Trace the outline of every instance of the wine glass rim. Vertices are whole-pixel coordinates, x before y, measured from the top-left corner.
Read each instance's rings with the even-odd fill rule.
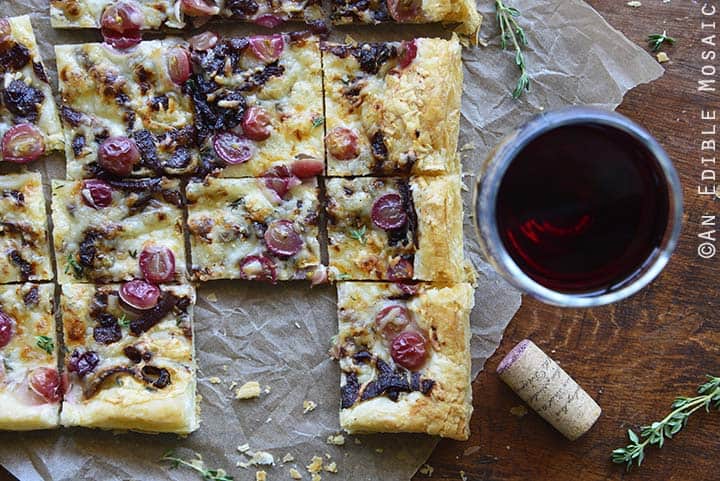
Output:
[[[522,126],[500,144],[490,156],[484,173],[478,180],[474,192],[475,226],[478,236],[486,238],[487,254],[500,264],[500,274],[517,288],[546,303],[564,307],[591,307],[613,303],[633,295],[646,286],[661,273],[678,243],[682,225],[683,205],[682,188],[679,177],[667,153],[646,129],[621,114],[593,107],[573,106],[539,114]],[[496,203],[501,181],[511,163],[528,144],[541,135],[556,128],[580,124],[593,124],[615,128],[629,135],[650,152],[661,171],[667,186],[669,210],[668,220],[663,239],[659,247],[645,259],[620,287],[599,293],[569,293],[556,291],[542,285],[523,272],[506,249],[501,239],[496,218]],[[480,226],[481,219],[492,219],[487,225]]]

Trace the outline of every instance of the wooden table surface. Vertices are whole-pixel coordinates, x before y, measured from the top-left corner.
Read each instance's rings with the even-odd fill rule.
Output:
[[[720,215],[718,198],[697,195],[697,187],[701,173],[701,108],[720,110],[719,94],[697,92],[697,80],[701,77],[703,37],[714,32],[701,29],[703,0],[643,0],[641,8],[629,8],[624,0],[588,0],[606,19],[632,40],[645,46],[645,36],[665,30],[679,41],[676,46],[665,49],[672,59],[663,78],[630,91],[618,110],[647,127],[668,151],[680,173],[685,195],[685,220],[680,245],[663,274],[650,286],[629,300],[607,307],[581,310],[552,308],[528,298],[507,329],[502,344],[474,384],[475,413],[472,420],[472,438],[464,443],[443,441],[428,462],[435,470],[430,480],[459,480],[463,470],[468,480],[581,481],[616,479],[679,481],[717,481],[720,477],[720,413],[694,415],[687,428],[660,450],[649,448],[645,465],[629,474],[609,461],[611,450],[626,444],[626,430],[662,417],[677,394],[691,395],[706,373],[720,374],[720,255],[704,261],[698,254],[700,227],[700,215]],[[604,413],[594,428],[580,440],[570,443],[532,412],[517,418],[509,410],[523,403],[493,374],[500,359],[522,338],[529,338],[554,357],[601,405]],[[720,5],[717,0],[708,2],[718,8],[716,16],[704,18],[706,22],[717,21],[720,34]],[[0,470],[0,481],[15,481],[12,477]],[[416,480],[429,478],[419,473]]]

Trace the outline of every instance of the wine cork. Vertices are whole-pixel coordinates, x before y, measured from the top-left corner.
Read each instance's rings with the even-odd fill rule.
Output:
[[[531,341],[526,339],[515,346],[501,362],[497,369],[500,378],[514,390],[528,405],[571,441],[577,439],[591,428],[601,414],[601,408],[562,368]]]

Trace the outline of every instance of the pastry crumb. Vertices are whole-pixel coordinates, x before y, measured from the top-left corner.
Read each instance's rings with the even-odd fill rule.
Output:
[[[292,454],[288,453],[282,458],[282,462],[285,463],[291,462],[295,460],[294,456]]]
[[[510,409],[510,413],[514,416],[521,418],[528,414],[528,411],[526,407],[522,405],[517,405],[519,406],[515,406]]]
[[[467,477],[464,471],[460,470],[462,471],[459,472],[460,478],[462,481],[467,481],[468,478]]]
[[[267,475],[265,471],[263,470],[261,470],[256,472],[256,477],[255,475],[256,481],[266,481],[267,477]]]
[[[385,451],[384,450],[383,448],[376,448],[375,451],[376,453],[381,454]]]
[[[259,397],[260,393],[260,384],[256,381],[251,381],[244,384],[239,388],[235,390],[235,399],[239,400],[255,398]]]
[[[206,298],[207,300],[212,302],[216,302],[218,299],[215,293],[211,292],[212,293],[207,294]]]
[[[326,439],[327,444],[341,446],[345,444],[345,439],[343,435],[342,434],[338,434],[336,435],[332,435],[328,436],[327,441]]]
[[[301,327],[299,323],[298,322],[294,322],[294,324],[297,329],[301,329]]]
[[[658,52],[656,56],[658,62],[661,63],[665,63],[669,61],[670,59],[668,55],[664,52]]]
[[[354,444],[359,445],[363,444],[362,443],[362,442],[359,438],[355,438],[354,440]]]
[[[247,453],[253,455],[249,462],[250,465],[273,465],[275,464],[273,455],[267,452],[262,451],[258,451],[253,453]]]
[[[219,384],[222,382],[220,378],[216,376],[213,376],[208,379],[211,384]]]
[[[461,153],[462,152],[463,152],[476,149],[476,146],[471,142],[469,142],[465,144],[460,148]]]
[[[317,473],[321,471],[323,466],[323,460],[321,457],[317,456],[313,456],[313,457],[310,464],[306,466],[306,469],[312,474]]]
[[[632,0],[627,2],[627,6],[634,8],[638,8],[642,6],[642,4],[641,2],[636,0]]]
[[[244,444],[239,446],[238,445],[237,449],[240,453],[244,453],[247,452],[250,448],[249,444],[247,443]]]
[[[268,394],[270,393],[272,388],[270,387],[272,386],[266,385],[264,391],[267,395]]]
[[[321,481],[322,478],[321,477],[319,474],[313,474],[311,478],[311,481]]]
[[[325,453],[325,457],[329,460],[333,457],[328,453]]]
[[[227,365],[223,365],[222,367],[223,371],[226,371],[227,373],[228,367]]]
[[[303,400],[303,413],[305,414],[309,412],[314,411],[317,406],[317,404],[313,401],[309,400],[305,400],[304,402]]]
[[[337,473],[338,471],[336,462],[333,461],[325,466],[324,467],[324,471],[332,473]]]
[[[293,468],[292,468],[289,470],[289,474],[292,479],[296,480],[300,480],[302,479],[302,475],[301,474],[297,469]]]
[[[427,464],[425,464],[419,469],[419,473],[420,473],[429,477],[433,475],[434,469],[431,465]]]
[[[234,390],[237,385],[237,382],[233,381],[230,385],[229,388],[231,391]]]

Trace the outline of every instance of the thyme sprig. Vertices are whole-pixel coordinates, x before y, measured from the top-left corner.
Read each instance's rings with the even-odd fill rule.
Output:
[[[223,469],[206,469],[203,461],[200,455],[198,453],[196,458],[189,461],[176,456],[173,450],[168,451],[162,456],[161,460],[171,462],[171,468],[177,468],[181,466],[184,466],[194,470],[201,474],[203,479],[209,481],[234,481],[233,477],[228,475]]]
[[[76,279],[82,279],[83,275],[84,268],[77,262],[73,254],[68,254],[66,260],[65,274],[70,274],[71,272]]]
[[[650,47],[653,52],[659,51],[663,44],[667,43],[671,45],[675,44],[676,39],[667,35],[666,30],[661,34],[652,34],[648,36],[648,42]]]
[[[512,93],[513,98],[517,99],[526,91],[530,91],[530,80],[527,72],[527,68],[522,48],[528,45],[527,37],[524,30],[519,24],[516,19],[521,15],[517,8],[505,6],[504,0],[495,0],[496,14],[496,18],[501,31],[501,45],[502,49],[507,49],[509,42],[515,48],[515,62],[520,72],[520,76]]]
[[[364,245],[365,245],[366,241],[365,236],[366,236],[367,228],[364,224],[363,226],[356,230],[352,228],[349,232],[349,236]]]
[[[36,343],[37,347],[43,350],[49,354],[52,354],[55,348],[54,342],[52,338],[44,335],[39,335],[41,336],[36,336]]]
[[[663,447],[666,439],[670,439],[687,425],[688,419],[693,413],[702,408],[709,412],[711,408],[720,410],[720,378],[707,375],[708,381],[700,386],[697,391],[699,395],[694,397],[677,397],[671,406],[673,411],[660,421],[654,422],[650,425],[642,427],[639,435],[631,429],[627,431],[631,443],[625,447],[616,449],[612,453],[612,462],[619,464],[626,464],[626,469],[630,470],[635,462],[640,467],[645,457],[645,448],[650,445],[655,445],[659,448]]]

